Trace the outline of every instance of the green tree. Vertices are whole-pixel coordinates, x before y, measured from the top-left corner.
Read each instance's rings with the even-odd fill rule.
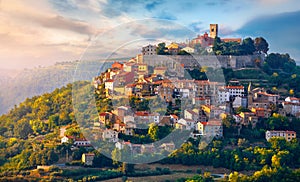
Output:
[[[37,114],[38,118],[41,120],[47,119],[49,116],[51,109],[48,105],[44,104],[40,104],[38,113]]]
[[[247,108],[245,108],[241,106],[236,109],[236,113],[238,114],[242,112],[252,112]]]
[[[268,140],[270,141],[268,141],[271,146],[271,148],[277,150],[277,151],[286,149],[287,147],[287,140],[286,142],[285,138],[281,137],[273,137]]]
[[[58,114],[54,114],[54,115],[49,116],[49,123],[52,123],[57,126],[59,125],[59,115]]]
[[[287,117],[282,116],[278,114],[274,113],[271,117],[268,118],[266,122],[265,122],[267,126],[266,127],[267,129],[276,130],[285,129],[283,130],[290,129],[289,125],[290,123]]]
[[[254,44],[257,52],[258,51],[260,53],[262,52],[266,54],[267,54],[267,53],[269,49],[269,45],[267,41],[262,37],[257,37],[256,39],[255,37]]]
[[[254,42],[252,38],[248,37],[249,38],[244,39],[242,43],[242,47],[245,54],[248,55],[250,54],[251,55],[255,52],[256,48],[255,47]]]
[[[230,115],[229,115],[224,118],[222,120],[224,126],[229,129],[232,128],[235,123],[236,123],[234,118]]]
[[[157,125],[155,123],[151,123],[149,126],[148,131],[148,135],[149,135],[151,139],[155,141],[159,139],[158,136],[159,132],[158,134],[158,129],[159,129]]]
[[[47,165],[52,164],[58,161],[59,160],[59,156],[55,153],[53,149],[49,150],[48,150],[46,154],[47,158],[47,162],[49,164]]]
[[[82,154],[87,152],[86,148],[82,147],[78,148],[80,149],[74,151],[72,154],[72,158],[75,160],[80,160],[82,156]]]
[[[222,42],[220,38],[218,37],[217,37],[214,39],[213,50],[216,55],[221,55],[223,51]]]
[[[168,54],[167,50],[166,45],[163,41],[162,43],[159,43],[157,47],[156,51],[158,55],[164,55]]]
[[[276,53],[272,53],[268,55],[265,60],[271,68],[276,69],[282,69],[287,72],[291,73],[295,68],[296,67],[296,63],[294,59],[291,58],[289,54],[282,54]]]
[[[15,124],[14,128],[14,132],[15,136],[19,137],[23,139],[26,139],[28,136],[29,135],[33,133],[32,127],[31,126],[28,121],[24,120],[26,119],[22,119],[20,120]]]

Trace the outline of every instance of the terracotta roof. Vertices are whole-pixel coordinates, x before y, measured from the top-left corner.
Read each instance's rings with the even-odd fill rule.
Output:
[[[106,113],[100,113],[99,116],[106,116]]]
[[[139,116],[149,116],[149,112],[145,111],[138,111],[134,113],[136,114],[134,115]]]
[[[109,79],[104,82],[114,82],[114,80],[113,79]]]
[[[300,106],[300,103],[288,102],[283,102],[284,105],[295,105]]]
[[[224,42],[236,42],[241,43],[242,39],[240,38],[222,38],[221,40]]]
[[[244,89],[244,86],[227,86],[224,88],[231,89]]]
[[[286,100],[289,98],[291,101],[300,101],[300,98],[292,97],[287,97]]]
[[[178,119],[178,116],[174,114],[169,115],[176,119]]]
[[[201,124],[205,126],[205,124],[206,126],[208,122],[200,122]]]
[[[222,125],[222,121],[218,120],[209,120],[207,123],[207,125],[216,126],[221,126]]]
[[[124,142],[124,144],[129,145],[131,144],[129,140],[128,142]]]
[[[155,84],[159,85],[163,83],[163,80],[159,80],[152,83]]]
[[[293,131],[286,131],[286,133],[296,134],[295,133],[297,132]]]

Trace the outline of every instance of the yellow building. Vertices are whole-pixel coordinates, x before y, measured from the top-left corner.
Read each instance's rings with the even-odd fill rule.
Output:
[[[139,63],[143,63],[143,55],[142,54],[138,54],[136,57],[136,62]]]
[[[139,63],[138,66],[138,72],[148,72],[148,68],[147,64],[145,64]]]
[[[91,166],[93,165],[93,160],[95,156],[95,154],[93,153],[83,153],[82,156],[82,162],[84,165]]]
[[[169,49],[178,49],[179,48],[178,44],[174,43],[172,43],[166,47]]]
[[[284,138],[288,141],[290,141],[295,138],[296,138],[296,132],[294,131],[282,131],[276,130],[272,130],[270,131],[266,131],[265,136],[267,141],[273,137],[280,137]]]
[[[205,113],[210,114],[211,110],[211,107],[206,105],[201,105],[201,108]]]
[[[167,46],[169,54],[175,55],[178,54],[179,50],[180,50],[178,44],[174,43],[171,43],[171,44]]]

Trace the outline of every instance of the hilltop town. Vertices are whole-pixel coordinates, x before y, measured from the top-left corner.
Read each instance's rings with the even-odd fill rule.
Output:
[[[300,99],[291,96],[284,98],[277,94],[267,93],[264,88],[253,88],[250,81],[247,88],[236,80],[230,80],[226,83],[222,82],[210,81],[210,79],[198,80],[191,77],[186,70],[191,68],[191,64],[183,64],[185,58],[178,58],[182,56],[177,54],[183,51],[191,56],[194,60],[199,62],[200,68],[202,62],[193,56],[194,49],[188,46],[180,49],[179,44],[173,43],[164,48],[164,54],[159,56],[159,51],[156,45],[148,45],[142,48],[142,54],[137,55],[136,57],[124,62],[114,62],[111,67],[94,79],[94,86],[97,93],[105,94],[107,98],[114,100],[128,99],[127,104],[118,103],[108,110],[98,109],[105,112],[99,113],[99,121],[94,123],[94,129],[104,127],[102,139],[115,142],[119,149],[123,149],[122,145],[127,145],[132,149],[132,141],[134,137],[126,137],[129,136],[135,136],[135,132],[139,133],[138,129],[151,124],[159,126],[166,126],[172,129],[187,130],[191,131],[190,136],[195,139],[198,137],[211,136],[218,138],[223,137],[223,127],[222,120],[228,118],[232,118],[234,126],[238,128],[237,135],[240,135],[241,128],[250,126],[254,129],[260,120],[270,118],[275,111],[282,116],[292,116],[300,118]],[[199,43],[209,51],[212,49],[213,41],[217,36],[218,27],[215,23],[210,26],[210,37],[207,33],[192,40],[191,45]],[[288,142],[297,137],[295,131],[272,130],[268,130],[264,132],[267,141],[272,137],[277,136],[285,137]],[[224,42],[234,42],[241,43],[241,39],[230,39],[220,39]],[[143,144],[135,144],[135,148],[139,148],[137,153],[143,153]],[[174,143],[164,143],[164,145],[169,145],[170,149],[175,149]],[[154,145],[147,147],[150,153],[155,151]],[[170,55],[177,55],[178,59],[170,59]],[[160,61],[151,61],[159,57]],[[154,100],[151,105],[148,103]],[[282,107],[277,108],[278,104]],[[157,107],[154,105],[161,104]],[[210,67],[206,65],[202,67]]]
[[[213,178],[207,171],[231,175],[222,177],[225,181],[229,179],[260,179],[271,173],[275,176],[285,175],[294,177],[299,174],[291,170],[299,165],[299,144],[297,138],[299,132],[300,106],[299,90],[297,86],[299,78],[299,69],[289,55],[276,53],[268,54],[268,43],[261,37],[255,39],[249,38],[218,38],[218,24],[210,24],[210,33],[204,33],[186,43],[179,43],[148,45],[141,47],[141,53],[128,60],[116,60],[104,71],[93,78],[92,82],[77,82],[61,89],[57,89],[52,93],[29,99],[0,118],[2,143],[0,157],[2,177],[14,177],[20,175],[30,178],[60,180],[67,179],[96,181],[113,178],[162,175],[193,174],[212,180]],[[83,96],[78,105],[70,103],[76,99],[74,91],[91,90],[97,112],[95,118],[91,118],[89,98]],[[189,167],[186,171],[160,166],[165,164]],[[150,163],[147,169],[135,164]],[[24,145],[17,144],[19,139]],[[75,90],[77,83],[80,90]],[[79,110],[80,117],[75,115]]]

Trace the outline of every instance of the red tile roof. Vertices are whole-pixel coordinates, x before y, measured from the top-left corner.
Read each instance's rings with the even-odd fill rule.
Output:
[[[113,79],[109,79],[104,82],[114,82],[114,80]]]
[[[222,125],[222,121],[218,120],[209,120],[207,123],[207,125],[216,126],[221,126]]]
[[[244,86],[227,86],[224,88],[231,89],[244,89]]]
[[[169,115],[176,119],[178,119],[178,116],[174,114]]]
[[[201,124],[205,126],[205,124],[206,126],[208,122],[200,122]]]
[[[126,87],[128,88],[132,88],[136,86],[136,84],[127,84]]]
[[[100,113],[99,116],[106,116],[106,113]]]

